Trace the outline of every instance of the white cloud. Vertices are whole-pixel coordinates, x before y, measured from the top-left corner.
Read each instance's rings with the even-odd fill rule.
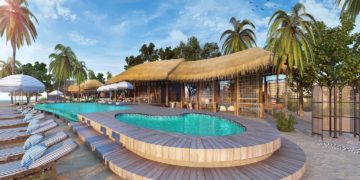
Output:
[[[89,11],[85,11],[84,14],[84,16],[90,20],[90,21],[94,22],[97,26],[101,26],[102,22],[107,18],[107,14],[102,14]]]
[[[88,46],[92,46],[97,44],[98,42],[97,40],[84,37],[83,35],[76,33],[73,32],[68,34],[69,40],[79,45]]]
[[[267,2],[263,5],[267,8],[268,8],[272,9],[277,7],[278,5],[276,3],[268,1],[269,2]]]
[[[174,47],[178,45],[180,41],[186,42],[186,41],[188,37],[188,36],[185,35],[182,31],[178,30],[174,30],[169,33],[168,37],[162,40],[161,39],[159,43],[158,41],[158,44],[160,47],[165,46],[169,46]]]
[[[324,23],[328,26],[333,27],[339,25],[340,21],[339,19],[340,9],[335,5],[334,1],[322,0],[318,1],[314,0],[300,0],[301,4],[302,2],[306,8],[306,11],[312,15],[313,15],[316,20],[320,21],[324,21]]]
[[[75,21],[77,15],[71,12],[70,8],[65,6],[65,3],[68,1],[66,0],[32,0],[31,3],[35,3],[34,4],[37,8],[37,12],[39,15],[44,17],[48,19],[52,19],[56,20],[61,18],[70,21]]]

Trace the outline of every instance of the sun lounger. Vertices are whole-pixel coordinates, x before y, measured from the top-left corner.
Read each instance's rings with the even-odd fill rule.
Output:
[[[13,119],[11,120],[4,120],[0,121],[0,129],[10,128],[17,127],[25,126],[30,122],[26,122],[22,120],[24,119]],[[31,120],[39,120],[45,118],[45,115],[43,114],[38,114],[31,118]]]
[[[41,157],[35,161],[30,164],[29,167],[21,167],[21,161],[14,161],[4,164],[0,164],[0,179],[20,179],[25,177],[29,177],[31,176],[35,178],[44,175],[47,179],[51,179],[56,177],[56,170],[55,161],[68,154],[77,148],[77,144],[70,139],[68,139],[53,146],[46,150],[45,154]]]
[[[27,129],[26,125],[25,127],[8,128],[6,129],[0,129],[0,137],[1,135],[1,134],[6,133],[19,132],[26,131]],[[53,119],[48,119],[50,120],[46,120],[40,123],[40,127],[44,126],[50,123],[55,122]]]
[[[50,122],[45,125],[39,126],[41,127],[31,133],[27,133],[26,131],[22,131],[14,132],[14,131],[0,134],[0,143],[8,143],[21,142],[26,140],[26,138],[27,138],[33,134],[43,133],[51,129],[55,128],[58,124],[55,122]]]
[[[21,146],[17,146],[5,149],[0,150],[0,163],[8,162],[14,160],[20,159],[25,152],[25,151],[22,145]],[[61,131],[61,132],[52,133],[47,135],[39,144],[43,143],[46,147],[49,147],[57,143],[62,141],[68,137],[67,134]]]

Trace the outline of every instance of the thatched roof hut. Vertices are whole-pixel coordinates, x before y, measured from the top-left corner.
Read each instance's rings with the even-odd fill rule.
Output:
[[[103,85],[102,83],[97,80],[91,79],[93,80],[87,80],[84,82],[80,84],[80,91],[82,92],[84,91],[95,90],[99,87]],[[79,86],[75,83],[71,85],[70,85],[67,90],[69,92],[78,92],[79,90]]]
[[[183,59],[176,59],[172,60],[168,60],[158,61],[147,63],[141,64],[133,67],[115,76],[106,82],[109,84],[124,81],[156,81],[167,80],[170,73],[182,62],[183,62]]]
[[[158,61],[137,65],[115,76],[108,81],[107,84],[123,81],[161,81],[165,80],[176,81],[202,81],[231,78],[239,74],[254,73],[260,71],[267,71],[273,66],[272,57],[272,53],[260,48],[253,48],[231,54],[205,60],[191,61],[185,61],[181,59],[173,60]]]
[[[220,79],[231,78],[236,75],[239,74],[253,73],[262,70],[268,70],[272,65],[272,61],[271,59],[272,53],[268,51],[264,50],[260,48],[252,48],[250,49],[231,54],[209,59],[205,60],[195,61],[188,61],[180,63],[173,72],[169,75],[168,79],[172,81],[196,81],[207,80]]]
[[[67,88],[68,93],[69,92],[73,92],[71,93],[75,92],[78,92],[79,90],[79,88],[77,84],[76,83],[71,85]]]
[[[102,84],[102,83],[97,80],[91,79],[93,80],[88,80],[82,83],[80,86],[82,90],[95,90],[104,84]]]

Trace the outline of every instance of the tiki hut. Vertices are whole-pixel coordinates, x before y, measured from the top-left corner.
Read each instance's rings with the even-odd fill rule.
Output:
[[[135,84],[135,88],[134,99],[139,99],[134,102],[164,105],[172,105],[178,107],[185,107],[211,111],[215,112],[219,111],[231,113],[239,115],[253,116],[263,118],[264,100],[263,96],[264,88],[264,77],[271,72],[273,66],[272,59],[272,53],[260,48],[252,48],[244,51],[209,59],[194,61],[185,61],[181,59],[151,62],[135,66],[121,73],[110,80],[106,83],[113,83],[121,81],[130,81]],[[176,104],[170,103],[171,101]]]
[[[97,89],[98,88],[103,85],[102,83],[97,80],[91,79],[93,80],[88,80],[84,82],[80,85],[81,89],[85,91],[96,91]]]

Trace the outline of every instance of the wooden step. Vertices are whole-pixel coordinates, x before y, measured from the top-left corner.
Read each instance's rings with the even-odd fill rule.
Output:
[[[131,152],[121,145],[111,141],[104,136],[98,133],[91,128],[84,125],[77,125],[75,129],[80,138],[85,140],[85,142],[98,156],[102,158],[112,171],[121,177],[127,179],[211,179],[293,179],[300,179],[305,172],[306,164],[306,156],[302,149],[292,142],[283,138],[281,148],[270,157],[260,162],[242,166],[221,168],[196,168],[171,165],[160,163],[143,158]]]

